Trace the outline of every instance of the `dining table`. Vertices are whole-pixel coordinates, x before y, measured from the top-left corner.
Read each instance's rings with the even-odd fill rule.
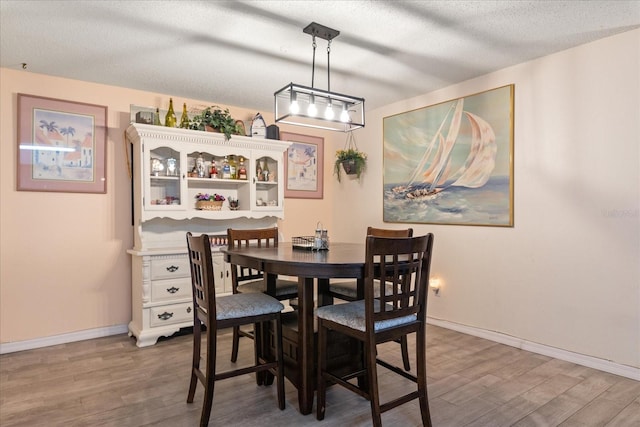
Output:
[[[277,247],[262,248],[249,246],[223,249],[225,261],[231,264],[263,271],[266,278],[266,293],[275,294],[275,281],[278,276],[290,276],[298,278],[298,299],[295,316],[297,320],[294,328],[290,330],[294,335],[296,349],[294,353],[295,364],[287,377],[297,386],[299,410],[302,414],[311,414],[316,383],[316,368],[315,364],[316,346],[314,319],[314,307],[332,303],[332,298],[327,294],[330,279],[357,279],[359,289],[363,288],[365,257],[365,245],[356,243],[332,243],[327,250],[308,250],[296,248],[291,242],[280,242]],[[354,359],[361,363],[361,354],[350,351]]]

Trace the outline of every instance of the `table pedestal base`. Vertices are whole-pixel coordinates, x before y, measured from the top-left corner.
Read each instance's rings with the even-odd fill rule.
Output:
[[[300,355],[298,341],[299,334],[298,327],[298,312],[293,312],[283,313],[282,319],[283,327],[283,347],[285,370],[285,376],[298,390],[301,413],[308,414],[312,412],[314,390],[316,390],[317,370],[317,328],[314,321],[313,356],[313,369],[306,373],[301,371],[299,361]],[[348,374],[362,369],[363,354],[361,343],[341,334],[329,330],[328,339],[328,368],[341,374]],[[272,332],[269,336],[270,352],[275,351]],[[303,381],[302,375],[307,375],[307,381]],[[307,382],[307,391],[302,385]]]

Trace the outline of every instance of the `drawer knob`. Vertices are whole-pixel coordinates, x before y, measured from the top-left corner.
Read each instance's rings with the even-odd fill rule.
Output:
[[[188,312],[186,313],[191,313],[192,310],[191,307],[187,307],[186,311]]]
[[[168,293],[173,294],[175,294],[178,290],[179,292],[179,288],[178,288],[171,286],[173,287],[169,288],[166,289]]]
[[[158,318],[161,320],[167,320],[173,317],[173,313],[169,313],[165,311],[164,313],[158,315]]]
[[[177,266],[173,266],[173,265],[171,266],[166,268],[166,270],[172,273],[178,270],[180,268]]]

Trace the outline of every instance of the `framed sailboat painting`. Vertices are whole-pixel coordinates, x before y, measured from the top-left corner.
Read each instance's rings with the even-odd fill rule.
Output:
[[[383,121],[383,184],[383,221],[397,223],[419,223],[513,227],[513,186],[514,84],[501,87],[434,105],[386,117]]]

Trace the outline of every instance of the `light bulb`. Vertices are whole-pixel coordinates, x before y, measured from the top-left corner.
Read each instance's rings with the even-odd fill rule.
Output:
[[[315,99],[314,95],[310,95],[310,101],[307,111],[308,116],[315,117],[317,114],[317,108],[315,104]]]
[[[340,121],[345,123],[350,122],[350,117],[347,108],[347,104],[345,103],[344,102],[343,107],[340,117]]]
[[[332,120],[334,117],[334,112],[333,110],[331,101],[329,99],[329,101],[326,108],[324,117],[328,120]]]
[[[291,93],[291,100],[289,109],[290,113],[294,114],[298,114],[300,109],[299,105],[297,101],[297,93],[293,91]]]

